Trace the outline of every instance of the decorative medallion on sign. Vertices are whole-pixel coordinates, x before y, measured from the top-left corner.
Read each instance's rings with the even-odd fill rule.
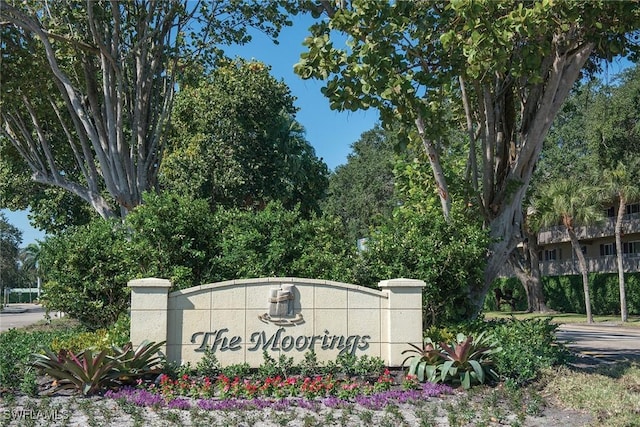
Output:
[[[279,288],[274,288],[270,289],[269,304],[269,312],[258,316],[260,320],[266,323],[271,323],[280,326],[285,326],[296,325],[304,322],[302,314],[294,312],[295,293],[294,292],[295,286],[292,284],[281,284]]]

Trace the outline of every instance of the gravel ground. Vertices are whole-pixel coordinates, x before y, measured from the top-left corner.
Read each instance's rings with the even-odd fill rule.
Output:
[[[574,427],[592,425],[594,421],[589,415],[548,405],[535,408],[535,415],[528,415],[523,419],[502,404],[491,405],[479,395],[472,396],[460,392],[441,398],[432,398],[412,404],[402,404],[378,411],[373,411],[355,404],[339,409],[319,405],[316,410],[291,407],[281,410],[268,409],[243,411],[206,411],[198,409],[184,410],[162,408],[156,409],[119,403],[115,400],[102,397],[83,398],[64,396],[37,399],[18,396],[13,402],[0,398],[0,418],[3,426],[64,426],[75,427],[98,426],[151,426],[249,426],[264,427],[289,426],[298,427],[321,426],[453,426],[515,426],[546,427],[553,426]]]

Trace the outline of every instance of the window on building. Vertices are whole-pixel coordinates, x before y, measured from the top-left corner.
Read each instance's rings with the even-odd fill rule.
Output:
[[[616,254],[615,245],[612,243],[609,243],[605,244],[600,244],[600,256],[609,256],[614,255]]]
[[[634,241],[632,242],[623,242],[623,253],[625,254],[629,254],[640,255],[640,241]]]
[[[605,210],[605,216],[609,218],[612,218],[616,216],[615,213],[615,209],[613,206],[606,209]]]
[[[545,250],[544,251],[544,261],[554,261],[559,259],[558,249],[547,249]]]
[[[632,204],[626,205],[626,212],[625,212],[627,215],[638,214],[640,213],[640,203],[634,203],[636,204]]]

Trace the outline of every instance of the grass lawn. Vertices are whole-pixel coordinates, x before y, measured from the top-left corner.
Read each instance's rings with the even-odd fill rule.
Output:
[[[577,324],[582,323],[586,324],[586,315],[574,313],[557,313],[553,312],[545,313],[530,313],[519,311],[514,312],[498,311],[490,311],[484,313],[486,319],[507,318],[514,317],[519,320],[539,318],[545,318],[552,317],[552,322],[557,324],[568,323]],[[620,316],[602,316],[594,315],[594,323],[617,324],[621,326],[636,327],[640,327],[640,316],[629,316],[626,323],[621,322]]]

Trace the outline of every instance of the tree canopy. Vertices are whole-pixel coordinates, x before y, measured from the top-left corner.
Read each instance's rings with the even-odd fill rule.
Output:
[[[315,154],[315,149],[304,139],[304,130],[295,119],[294,98],[286,84],[270,75],[269,67],[259,62],[238,59],[221,65],[193,83],[182,87],[177,95],[166,152],[160,174],[161,187],[210,201],[210,206],[245,207],[264,207],[269,201],[280,200],[285,207],[292,208],[300,202],[303,212],[317,211],[319,200],[325,195],[328,179],[328,168]]]
[[[323,213],[340,217],[347,228],[352,241],[369,236],[370,228],[383,222],[385,218],[390,217],[393,210],[396,206],[394,170],[396,159],[394,147],[397,141],[396,134],[392,131],[385,131],[379,126],[363,133],[358,141],[352,143],[352,153],[348,155],[346,164],[338,166],[329,179],[329,186],[327,198],[323,202]]]
[[[637,2],[513,1],[392,2],[361,0],[348,2],[320,1],[309,7],[316,18],[324,13],[328,19],[319,20],[310,29],[310,36],[304,41],[307,48],[294,70],[302,77],[326,80],[323,90],[334,109],[379,108],[384,124],[396,119],[406,126],[410,137],[426,149],[445,218],[449,215],[451,203],[449,187],[439,156],[447,147],[446,130],[453,125],[468,132],[470,183],[494,242],[489,252],[484,285],[472,288],[470,293],[480,311],[487,291],[512,250],[521,240],[522,202],[549,127],[584,67],[593,67],[599,60],[636,52],[640,13]],[[337,46],[346,37],[347,47]]]
[[[165,127],[170,117],[177,82],[191,65],[214,67],[225,45],[249,42],[248,28],[254,27],[274,37],[289,20],[283,8],[288,5],[286,1],[261,2],[254,0],[216,0],[212,2],[180,0],[157,1],[141,0],[126,2],[92,1],[80,3],[69,0],[52,2],[1,0],[0,17],[2,36],[2,129],[0,135],[0,156],[4,177],[10,178],[11,185],[1,189],[20,192],[19,186],[28,182],[27,173],[34,182],[58,187],[77,195],[105,218],[125,214],[141,202],[143,192],[155,187],[166,139]],[[14,177],[7,169],[17,173]]]

